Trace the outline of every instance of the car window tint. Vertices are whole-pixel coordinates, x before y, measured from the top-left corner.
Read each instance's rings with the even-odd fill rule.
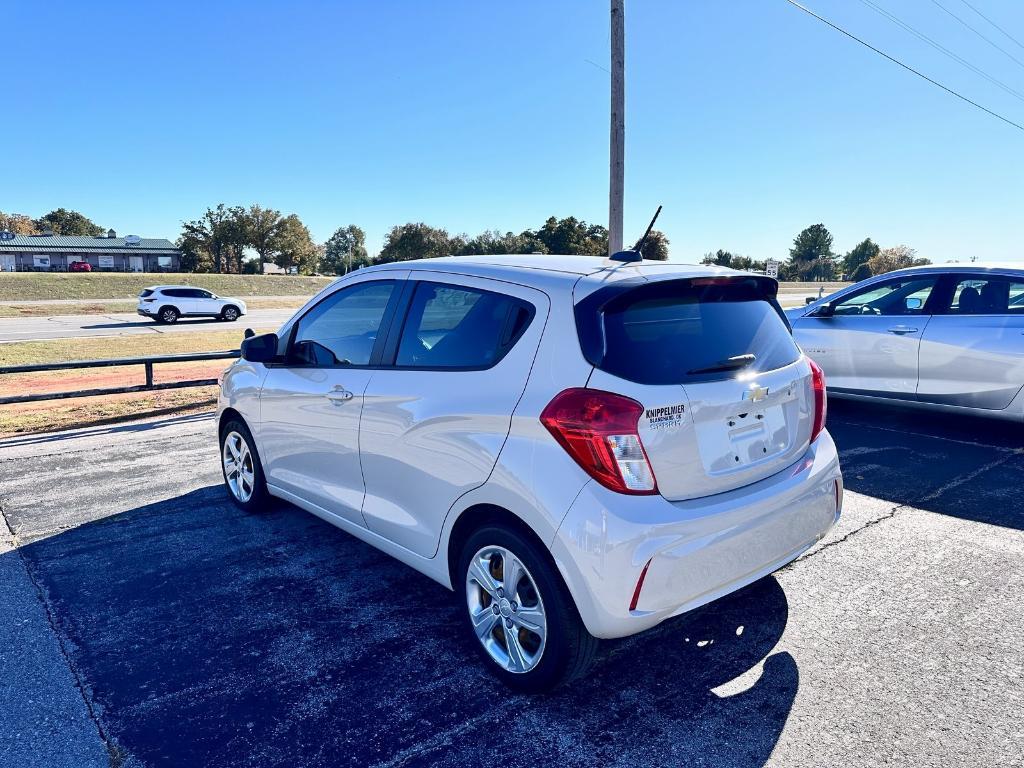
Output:
[[[835,305],[833,315],[838,316],[865,315],[918,315],[922,314],[938,278],[931,277],[911,277],[886,282],[844,297]]]
[[[443,368],[479,368],[492,366],[504,354],[528,323],[529,313],[520,301],[492,292],[425,282],[421,282],[417,287],[411,303],[399,345],[396,364],[402,367]]]
[[[176,298],[183,298],[187,296],[187,292],[179,289],[164,289],[162,292],[164,296]]]
[[[302,365],[329,366],[357,366],[368,365],[381,324],[395,285],[394,281],[373,281],[359,284],[339,291],[319,303],[299,321],[292,347],[292,362]]]
[[[1014,281],[1005,277],[986,278],[971,278],[961,279],[957,284],[952,295],[950,305],[946,311],[950,314],[972,315],[991,314],[1024,314],[1024,280]]]

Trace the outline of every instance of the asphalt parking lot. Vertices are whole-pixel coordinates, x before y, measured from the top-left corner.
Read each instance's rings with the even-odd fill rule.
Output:
[[[825,541],[773,577],[640,636],[604,644],[592,676],[576,686],[544,697],[514,697],[481,673],[462,629],[454,595],[371,548],[287,504],[261,517],[239,513],[222,493],[211,419],[194,417],[0,441],[0,766],[403,766],[428,765],[691,766],[831,765],[1024,766],[1024,513],[1021,427],[833,402],[828,423],[841,449],[847,492],[843,519]]]

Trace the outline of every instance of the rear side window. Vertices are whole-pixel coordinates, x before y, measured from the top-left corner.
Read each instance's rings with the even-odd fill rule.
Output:
[[[517,299],[496,293],[465,287],[426,282],[421,282],[417,285],[406,319],[399,344],[396,361],[397,367],[436,369],[483,369],[496,364],[514,344],[529,323],[532,313],[529,305]]]
[[[949,314],[970,315],[999,314],[1024,314],[1024,280],[1013,280],[1001,276],[990,277],[985,275],[965,277],[957,282],[949,305],[944,311]]]
[[[601,302],[600,291],[577,306],[577,324],[585,357],[603,371],[637,383],[656,385],[722,380],[753,372],[773,370],[795,362],[801,354],[774,298],[774,290],[763,280],[743,278],[658,281],[627,290]]]
[[[140,298],[144,298],[153,295],[154,291],[150,289],[144,289],[139,295]]]

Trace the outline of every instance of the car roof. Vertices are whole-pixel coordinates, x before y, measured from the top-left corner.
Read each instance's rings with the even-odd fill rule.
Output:
[[[652,279],[744,274],[730,269],[713,265],[697,265],[666,261],[615,262],[599,256],[524,254],[484,255],[431,258],[374,265],[364,269],[376,271],[404,270],[449,272],[463,275],[483,277],[533,285],[575,284],[579,282],[589,282],[597,286],[608,282],[631,278]]]
[[[1024,262],[970,262],[966,263],[954,262],[946,263],[921,265],[902,269],[876,276],[880,277],[903,274],[924,273],[935,271],[946,272],[976,272],[999,271],[1024,272]]]

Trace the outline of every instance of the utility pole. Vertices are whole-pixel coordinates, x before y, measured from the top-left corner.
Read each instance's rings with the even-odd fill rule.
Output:
[[[624,134],[625,130],[624,65],[625,61],[624,0],[611,0],[611,62],[610,159],[609,212],[609,256],[623,249],[623,203],[624,181]]]

